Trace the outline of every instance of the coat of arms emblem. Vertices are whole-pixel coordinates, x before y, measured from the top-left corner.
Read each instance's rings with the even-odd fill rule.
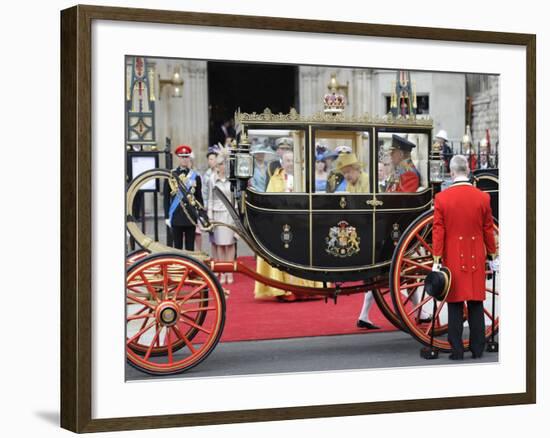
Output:
[[[337,225],[330,228],[328,237],[326,237],[326,241],[327,245],[326,252],[336,257],[348,257],[357,254],[360,250],[360,239],[357,234],[356,228],[352,226],[346,221],[342,220]]]

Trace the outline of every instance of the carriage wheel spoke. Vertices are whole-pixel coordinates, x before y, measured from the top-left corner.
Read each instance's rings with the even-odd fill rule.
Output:
[[[174,299],[175,301],[177,297],[184,284],[187,279],[189,274],[189,270],[187,269],[185,269],[184,273],[183,273],[179,282],[175,290],[174,295]]]
[[[495,319],[493,315],[486,309],[484,307],[484,313],[492,320],[490,321],[495,321]]]
[[[147,306],[143,306],[140,310],[135,313],[129,316],[138,315],[142,314],[147,308],[148,310],[148,307]]]
[[[127,289],[131,291],[136,294],[144,296],[148,295],[149,294],[145,291],[137,288],[142,287],[145,285],[141,284],[132,283],[132,285],[127,285]]]
[[[127,321],[130,321],[140,319],[144,319],[142,318],[148,319],[154,316],[153,312],[150,312],[146,314],[137,314],[131,315],[127,317]]]
[[[493,293],[493,290],[489,288],[486,288],[486,292],[489,293],[496,295],[494,296],[499,296],[499,292],[495,291]]]
[[[180,306],[181,305],[188,301],[189,299],[197,294],[207,287],[207,283],[204,283],[199,286],[198,286],[190,292],[183,297],[179,302]],[[177,300],[177,295],[176,293],[175,299]]]
[[[417,234],[416,232],[415,236],[420,243],[428,250],[430,254],[433,254],[432,248],[431,247],[418,232]]]
[[[429,296],[425,298],[422,301],[416,305],[408,312],[407,313],[408,316],[412,315],[414,312],[422,308],[425,304],[429,302],[432,298],[433,297]]]
[[[130,294],[127,294],[127,298],[130,300],[147,307],[154,310],[155,306],[147,301],[141,299]]]
[[[161,296],[163,301],[167,299],[169,290],[168,285],[168,272],[166,263],[161,264],[162,274],[162,284],[163,288]]]
[[[406,283],[400,286],[400,288],[401,290],[406,289],[410,289],[414,288],[415,289],[421,286],[425,286],[425,282],[418,282],[416,283]]]
[[[411,292],[407,293],[407,296],[403,304],[404,305],[406,305],[413,297],[417,290],[417,288],[416,288]]]
[[[216,306],[209,306],[207,307],[202,307],[194,308],[182,309],[180,313],[180,314],[196,312],[207,311],[212,310],[216,310]]]
[[[440,313],[442,310],[444,306],[445,302],[443,301],[442,301],[437,308],[435,314],[433,315],[431,323],[428,325],[428,329],[424,331],[425,334],[429,336],[430,331],[433,326],[435,330],[436,321],[439,322],[438,326],[441,326],[440,321]]]
[[[157,302],[160,302],[160,300],[155,289],[143,273],[144,272],[140,272],[139,274],[143,281],[149,292]]]
[[[173,348],[171,332],[170,327],[167,327],[166,331],[165,342],[167,344],[168,352],[168,363],[171,364],[173,363]]]
[[[190,326],[195,328],[209,335],[211,334],[211,330],[206,329],[203,327],[197,324],[186,316],[181,315],[179,320]]]
[[[147,331],[154,325],[155,325],[156,321],[152,321],[151,323],[147,325],[137,332],[137,333],[127,340],[127,345],[133,342],[138,339]]]
[[[187,338],[187,337],[182,334],[177,325],[175,325],[174,324],[173,329],[176,334],[185,344],[189,349],[191,352],[191,354],[194,354],[196,351],[195,347],[192,344]]]
[[[145,360],[148,360],[152,352],[155,342],[157,342],[160,335],[160,331],[158,327],[158,325],[154,336],[148,348],[144,357]]]
[[[432,267],[424,264],[418,263],[409,258],[404,258],[403,261],[408,264],[427,271],[431,271],[432,269]]]

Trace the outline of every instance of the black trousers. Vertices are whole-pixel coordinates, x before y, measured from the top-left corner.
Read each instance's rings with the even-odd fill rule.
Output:
[[[170,228],[172,229],[173,242],[175,249],[183,249],[183,238],[185,234],[185,249],[189,251],[194,251],[195,235],[195,226],[184,226],[174,225]]]
[[[468,315],[470,350],[474,356],[481,356],[484,350],[485,344],[485,328],[484,307],[482,301],[467,301]],[[451,345],[452,353],[456,356],[463,357],[464,350],[462,341],[464,313],[463,314],[464,302],[448,303],[448,340]]]

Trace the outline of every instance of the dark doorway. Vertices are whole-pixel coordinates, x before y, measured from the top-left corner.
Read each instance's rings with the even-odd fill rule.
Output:
[[[210,146],[218,142],[224,143],[225,133],[221,127],[224,122],[232,120],[235,112],[239,108],[244,112],[262,112],[267,106],[274,113],[288,113],[291,107],[298,109],[298,84],[297,77],[298,67],[289,65],[225,62],[208,62],[209,133]],[[227,126],[225,130],[234,135],[234,126]]]

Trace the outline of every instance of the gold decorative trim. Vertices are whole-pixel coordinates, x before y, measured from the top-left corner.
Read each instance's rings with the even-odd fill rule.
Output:
[[[422,119],[414,117],[395,117],[390,113],[383,116],[375,116],[368,113],[361,115],[346,115],[342,113],[335,114],[331,113],[318,112],[310,116],[306,116],[299,114],[293,107],[288,114],[280,113],[275,114],[268,107],[261,113],[241,113],[239,109],[235,114],[235,120],[236,124],[267,123],[287,123],[339,124],[358,125],[379,125],[409,127],[420,127],[433,128],[433,120],[430,118]]]
[[[385,203],[384,202],[375,198],[371,200],[367,200],[366,203],[368,205],[376,207],[381,206]]]
[[[345,209],[347,205],[347,202],[345,197],[343,196],[341,196],[339,203],[339,204],[342,209]]]
[[[290,209],[268,208],[256,206],[245,200],[245,204],[251,208],[261,211],[271,212],[292,213],[309,214],[310,212],[315,213],[343,213],[342,210],[336,209],[317,209],[313,210],[307,209]],[[381,214],[404,211],[410,212],[411,211],[418,211],[431,206],[433,200],[431,200],[422,206],[407,208],[381,209],[372,208],[358,209],[349,209],[345,210],[345,213],[374,213],[375,211]]]

